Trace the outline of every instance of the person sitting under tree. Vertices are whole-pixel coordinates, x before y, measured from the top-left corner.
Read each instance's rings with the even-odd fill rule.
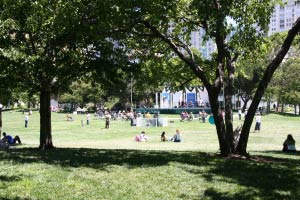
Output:
[[[282,151],[285,152],[295,152],[296,150],[295,145],[295,141],[292,135],[290,134],[288,134],[286,139],[283,144],[283,148]]]

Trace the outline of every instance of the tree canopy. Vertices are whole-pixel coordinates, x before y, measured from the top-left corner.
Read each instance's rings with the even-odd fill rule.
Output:
[[[1,48],[0,55],[2,59],[1,66],[1,71],[4,71],[7,76],[12,78],[14,82],[20,83],[20,87],[31,92],[38,92],[40,97],[40,148],[52,148],[50,100],[51,95],[67,89],[74,79],[84,76],[90,71],[96,71],[105,78],[109,79],[109,74],[119,70],[118,67],[114,69],[114,63],[123,58],[114,41],[110,39],[107,30],[110,30],[109,17],[114,9],[108,1],[98,1],[94,2],[84,1],[50,1],[46,0],[36,1],[15,1],[7,0],[0,3],[0,31],[1,35],[0,40]],[[113,53],[118,51],[117,56]]]
[[[258,104],[274,72],[277,68],[286,54],[296,34],[299,30],[299,20],[289,33],[281,48],[263,73],[261,81],[259,83],[242,130],[241,138],[236,149],[233,144],[232,103],[231,101],[234,90],[234,77],[236,69],[235,63],[240,56],[244,56],[260,48],[276,1],[244,1],[236,0],[224,1],[220,0],[212,1],[184,0],[170,1],[159,0],[161,1],[139,1],[120,3],[120,8],[125,20],[123,28],[130,32],[128,39],[124,42],[129,48],[135,52],[142,52],[142,57],[159,54],[168,59],[175,55],[183,61],[188,67],[186,69],[192,71],[195,76],[199,78],[207,90],[213,115],[215,120],[221,154],[226,155],[229,153],[238,152],[242,154],[247,154],[246,150],[250,127]],[[199,54],[195,54],[190,43],[190,36],[193,31],[199,31],[200,29],[205,31],[204,40],[212,39],[216,46],[216,52],[211,59],[207,59]],[[225,104],[225,120],[223,119],[221,109],[219,106],[218,97],[222,89],[224,90]]]

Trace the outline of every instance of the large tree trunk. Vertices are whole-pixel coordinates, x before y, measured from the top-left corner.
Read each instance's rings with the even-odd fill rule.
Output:
[[[271,108],[271,103],[269,99],[267,102],[267,106],[266,111],[269,115]]]
[[[0,136],[1,138],[2,128],[2,105],[0,108]]]
[[[284,113],[285,108],[285,104],[283,103],[282,102],[281,109],[281,113]]]
[[[42,88],[40,92],[40,144],[39,148],[42,149],[49,149],[54,148],[52,141],[51,119],[50,100],[50,90],[46,88]]]
[[[279,107],[280,101],[281,100],[277,99],[277,103],[275,111],[278,112],[279,112]]]
[[[229,154],[230,152],[230,148],[228,144],[225,132],[226,132],[224,121],[222,116],[222,112],[219,106],[218,97],[218,95],[212,94],[215,92],[209,91],[208,90],[210,105],[211,103],[211,111],[213,115],[217,133],[218,137],[219,144],[220,150],[221,155],[225,156]]]
[[[228,86],[225,87],[225,96],[224,94],[225,100],[225,119],[226,137],[226,141],[228,148],[228,153],[232,153],[234,152],[233,133],[233,126],[232,103],[233,86],[232,81],[232,80],[229,80]]]
[[[72,101],[70,110],[71,112],[75,111],[75,106],[73,102]]]
[[[262,80],[260,81],[254,97],[252,102],[248,110],[242,129],[239,142],[237,147],[236,152],[243,155],[248,155],[247,152],[247,146],[249,135],[250,130],[256,110],[263,95],[275,71],[281,63],[288,51],[295,37],[299,32],[300,28],[300,18],[298,18],[293,27],[288,33],[288,34],[284,42],[276,56],[268,66],[264,73]]]

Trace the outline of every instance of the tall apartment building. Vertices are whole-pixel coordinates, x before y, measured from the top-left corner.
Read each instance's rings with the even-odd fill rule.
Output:
[[[287,4],[283,5],[277,5],[275,6],[274,11],[270,20],[268,35],[269,36],[275,33],[289,30],[300,15],[300,4],[299,2],[298,4],[296,0],[282,0]]]
[[[203,41],[203,37],[205,33],[206,32],[202,29],[198,30],[200,31],[193,31],[191,34],[191,42],[190,40],[192,47],[193,47],[199,50],[202,54],[204,58],[210,59],[212,54],[212,53],[216,51],[216,46],[214,42],[215,41],[210,40],[206,41]]]

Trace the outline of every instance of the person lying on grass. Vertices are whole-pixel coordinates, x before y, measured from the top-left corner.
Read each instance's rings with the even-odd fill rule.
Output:
[[[6,135],[6,132],[3,132],[3,136],[2,141],[10,145],[16,145],[18,142],[18,144],[22,144],[19,136],[15,136],[14,138],[10,135]]]

